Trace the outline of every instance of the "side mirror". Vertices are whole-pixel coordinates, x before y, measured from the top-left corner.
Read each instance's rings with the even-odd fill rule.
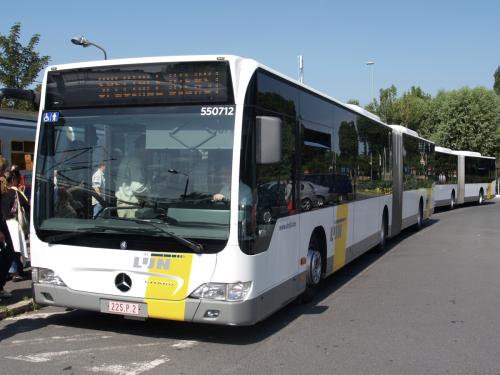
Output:
[[[256,160],[258,164],[271,164],[281,162],[282,127],[282,122],[280,118],[267,116],[257,116],[256,121]]]

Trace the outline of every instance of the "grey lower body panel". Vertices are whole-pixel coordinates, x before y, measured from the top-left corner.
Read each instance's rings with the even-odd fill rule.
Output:
[[[402,222],[402,229],[405,229],[413,225],[417,224],[418,220],[418,214],[415,214],[403,219]]]
[[[365,239],[346,249],[346,260],[345,265],[346,265],[375,246],[379,244],[380,240],[380,233],[375,233]],[[334,256],[327,258],[326,272],[327,276],[334,272],[333,271]]]
[[[240,302],[232,302],[187,298],[185,304],[184,321],[226,325],[252,325],[265,318],[286,305],[304,291],[306,278],[304,273],[288,280],[252,299]],[[103,303],[108,300],[143,304],[139,317],[147,318],[147,300],[137,298],[76,291],[66,287],[45,284],[33,283],[33,293],[35,302],[42,305],[60,306],[91,311],[103,312]],[[217,316],[213,317],[215,312]]]
[[[448,206],[451,204],[451,198],[447,198],[449,199],[437,200],[434,203],[435,207]]]
[[[479,201],[479,195],[475,196],[464,197],[464,203],[473,202]]]
[[[292,301],[305,290],[305,272],[304,274],[285,281],[285,282],[265,292],[261,295],[253,299],[241,302],[233,303],[209,300],[202,300],[193,319],[194,322],[229,325],[240,325],[238,326],[252,325],[264,319]],[[215,310],[219,312],[218,318],[207,318],[206,314],[208,310]]]
[[[118,301],[144,304],[145,300],[141,298],[127,297],[116,295],[112,295],[93,293],[78,291],[65,287],[47,284],[33,283],[33,293],[35,302],[42,305],[55,306],[60,306],[72,308],[99,312],[103,311],[102,306],[103,301]],[[200,301],[196,299],[187,299],[185,306],[185,316],[193,316],[197,309]],[[141,311],[140,317],[147,317],[147,306],[145,311]]]

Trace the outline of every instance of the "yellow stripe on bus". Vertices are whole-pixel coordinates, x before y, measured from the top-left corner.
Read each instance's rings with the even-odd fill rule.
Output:
[[[337,207],[337,218],[335,227],[334,231],[335,237],[335,245],[333,261],[333,271],[337,270],[344,266],[346,262],[346,250],[348,223],[348,204],[343,204],[338,206]]]
[[[492,199],[493,197],[492,181],[488,183],[487,192],[487,199]]]
[[[185,306],[191,270],[192,260],[192,254],[176,254],[168,253],[158,257],[154,267],[148,271],[153,274],[148,278],[145,298],[148,306],[148,316],[150,317],[183,321],[185,314]],[[165,276],[158,276],[160,274]]]
[[[426,188],[426,194],[425,213],[425,218],[430,218],[433,212],[433,202],[432,195],[433,189],[432,187],[430,188]]]

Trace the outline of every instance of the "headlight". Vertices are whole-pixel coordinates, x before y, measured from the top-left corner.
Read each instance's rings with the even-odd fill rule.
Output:
[[[235,302],[244,300],[248,294],[250,290],[252,282],[238,282],[236,283],[208,283],[201,285],[189,296],[193,298],[217,300]]]
[[[32,270],[32,278],[33,282],[36,282],[46,284],[50,284],[60,286],[66,286],[66,285],[59,276],[56,275],[54,271],[49,269],[43,268],[38,268],[34,267]]]

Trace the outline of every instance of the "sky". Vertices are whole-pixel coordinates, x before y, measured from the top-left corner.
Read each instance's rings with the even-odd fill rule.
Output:
[[[365,0],[351,1],[297,1],[293,0],[211,1],[126,0],[44,1],[27,0],[2,2],[0,6],[0,34],[7,35],[14,22],[20,22],[22,27],[21,41],[24,45],[34,33],[42,35],[37,51],[51,57],[50,65],[102,59],[102,52],[94,47],[84,48],[70,44],[71,37],[82,35],[105,48],[109,59],[133,57],[211,54],[229,54],[252,58],[294,79],[298,77],[298,55],[304,55],[304,80],[307,85],[339,100],[358,99],[364,106],[371,101],[371,76],[373,72],[373,91],[377,96],[379,89],[395,85],[399,95],[416,85],[433,96],[440,90],[454,90],[464,86],[493,88],[493,73],[500,64],[500,0],[372,1]],[[365,64],[369,61],[375,62],[371,67]]]

